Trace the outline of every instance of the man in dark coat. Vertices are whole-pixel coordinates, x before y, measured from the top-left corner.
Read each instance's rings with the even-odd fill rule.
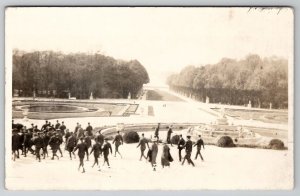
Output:
[[[100,134],[96,136],[98,137],[95,138],[95,141],[98,141],[100,144],[102,146],[104,142],[104,136],[101,132],[101,130],[97,132]]]
[[[76,147],[75,146],[74,153],[78,148],[78,155],[80,162],[78,170],[80,170],[80,166],[81,167],[83,168],[82,173],[86,172],[85,171],[84,166],[84,158],[86,153],[88,157],[88,149],[83,137],[82,136],[79,140],[79,142]]]
[[[92,145],[91,137],[87,135],[89,134],[86,132],[85,133],[84,142],[86,143],[88,150]],[[89,161],[89,159],[87,156],[87,161]]]
[[[56,134],[58,134],[58,136],[60,143],[58,149],[59,153],[60,151],[61,157],[63,157],[63,154],[61,149],[60,146],[63,142],[63,137],[61,133],[60,134],[60,129],[57,129]]]
[[[113,144],[115,144],[115,155],[114,155],[116,158],[116,153],[118,153],[121,157],[122,159],[122,156],[120,152],[119,151],[119,146],[122,145],[123,145],[123,140],[122,136],[121,136],[119,131],[118,131],[116,136],[115,137],[113,141]]]
[[[181,162],[182,157],[181,152],[185,144],[185,140],[183,139],[182,135],[179,136],[180,138],[178,142],[179,157],[179,161]]]
[[[48,156],[48,150],[47,149],[49,144],[50,136],[48,132],[44,132],[42,136],[42,138],[44,142],[43,141],[44,145],[42,149],[43,151],[43,158],[44,160],[47,154],[47,158]]]
[[[109,150],[112,155],[112,149],[111,145],[108,141],[108,138],[105,138],[105,143],[102,149],[104,157],[104,161],[103,166],[105,163],[106,162],[108,166],[109,169],[110,167],[110,166],[108,158],[109,152]]]
[[[93,128],[88,121],[88,125],[86,129],[88,136],[93,136],[92,129],[93,131]]]
[[[27,131],[25,126],[25,132],[23,146],[24,150],[24,154],[25,158],[28,150],[29,151],[33,154],[34,154],[34,152],[32,148],[32,134],[28,129]]]
[[[61,125],[57,119],[57,122],[55,126],[55,128],[56,130],[60,128]]]
[[[158,123],[158,125],[155,130],[154,137],[156,137],[159,141],[159,135],[160,123]]]
[[[65,149],[66,150],[69,152],[70,159],[72,160],[72,153],[74,156],[74,158],[76,158],[75,153],[73,151],[76,146],[76,139],[75,134],[72,133],[74,132],[66,132],[71,134],[70,138],[69,136],[66,142]]]
[[[49,125],[47,120],[46,120],[44,125],[43,125],[41,129],[42,131],[46,130],[47,126]]]
[[[59,126],[60,131],[63,136],[65,135],[66,126],[64,125],[64,121],[62,121],[62,123],[60,127]],[[66,141],[66,140],[65,139],[65,141]]]
[[[172,129],[172,125],[170,125],[167,133],[167,142],[169,145],[170,143],[172,147],[173,146],[171,142],[171,134],[173,133]]]
[[[183,166],[186,159],[190,165],[191,163],[194,167],[195,166],[192,160],[191,161],[191,156],[193,145],[191,139],[190,141],[191,136],[187,136],[187,141],[184,146],[186,153],[186,154],[182,163]]]
[[[16,157],[19,158],[19,153],[18,149],[19,151],[20,141],[20,136],[17,131],[17,129],[13,129],[12,134],[12,150],[13,160],[14,162]]]
[[[59,134],[56,134],[50,138],[49,143],[50,146],[52,150],[53,155],[51,159],[54,160],[55,155],[56,156],[58,160],[59,158],[60,157],[56,154],[58,149],[59,149],[60,144],[61,142],[59,138]]]
[[[198,140],[194,145],[194,147],[197,146],[197,152],[195,158],[196,161],[198,155],[200,155],[201,160],[204,161],[204,160],[200,151],[201,151],[201,146],[202,146],[204,150],[205,148],[204,147],[204,143],[201,137],[201,135],[199,135],[199,139]]]
[[[73,133],[74,132],[70,132],[69,129],[66,129],[65,136],[64,134],[65,142],[66,143],[68,139]]]
[[[96,142],[93,146],[90,153],[91,155],[93,151],[94,153],[94,164],[92,166],[93,168],[96,163],[98,167],[99,165],[99,170],[100,172],[100,167],[98,161],[99,156],[101,151],[101,146],[99,142],[100,141],[96,141]]]
[[[44,141],[42,137],[41,138],[41,134],[39,131],[37,138],[36,136],[33,140],[33,144],[35,145],[35,151],[36,157],[39,161],[40,163],[41,159],[40,154],[40,150],[42,149],[44,145]]]
[[[140,146],[141,153],[140,158],[140,162],[142,159],[143,156],[147,161],[147,157],[144,155],[144,151],[146,150],[146,144],[149,150],[149,146],[148,141],[144,136],[144,133],[142,133],[142,138],[141,138],[137,147],[138,148]]]

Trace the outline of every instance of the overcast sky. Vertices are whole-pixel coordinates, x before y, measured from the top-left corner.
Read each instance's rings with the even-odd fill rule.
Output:
[[[288,58],[292,55],[293,39],[293,12],[289,9],[270,9],[228,8],[8,8],[6,14],[6,42],[10,49],[16,48],[27,51],[38,50],[48,50],[61,51],[65,53],[74,52],[100,52],[118,59],[130,60],[135,59],[139,60],[147,69],[152,82],[156,84],[163,81],[167,73],[180,71],[185,65],[200,65],[216,63],[223,57],[240,59],[249,54],[258,54],[263,57],[275,55]]]

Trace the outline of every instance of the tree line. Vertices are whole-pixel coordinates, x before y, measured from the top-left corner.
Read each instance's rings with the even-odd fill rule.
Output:
[[[34,93],[37,96],[53,97],[66,98],[70,92],[71,96],[81,99],[89,98],[90,94],[93,93],[93,97],[100,98],[127,98],[130,92],[132,98],[136,98],[144,84],[149,82],[149,77],[147,72],[143,65],[138,60],[125,61],[115,59],[111,57],[96,53],[96,54],[77,53],[65,54],[60,52],[48,51],[41,51],[27,52],[14,50],[13,55],[13,69],[12,84],[13,94],[19,94],[19,96],[33,96]]]
[[[272,108],[288,108],[288,60],[274,56],[272,57],[267,57],[262,59],[259,55],[248,55],[246,58],[239,60],[224,58],[217,63],[203,66],[187,66],[177,74],[170,75],[167,80],[167,82],[171,89],[201,101],[205,102],[208,96],[211,103],[218,103],[234,105],[243,105],[248,104],[250,100],[253,107],[270,108],[270,104]]]

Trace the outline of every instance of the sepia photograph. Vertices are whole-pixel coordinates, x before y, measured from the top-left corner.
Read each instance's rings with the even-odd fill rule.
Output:
[[[5,11],[5,187],[9,190],[292,190],[294,185],[294,10],[289,7],[7,7]]]

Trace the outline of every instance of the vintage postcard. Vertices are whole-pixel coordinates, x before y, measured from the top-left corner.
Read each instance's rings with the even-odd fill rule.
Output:
[[[294,18],[293,9],[288,7],[7,7],[5,14],[5,94],[5,110],[6,124],[5,135],[6,169],[5,183],[8,190],[291,190],[294,185],[293,121],[294,93]]]

